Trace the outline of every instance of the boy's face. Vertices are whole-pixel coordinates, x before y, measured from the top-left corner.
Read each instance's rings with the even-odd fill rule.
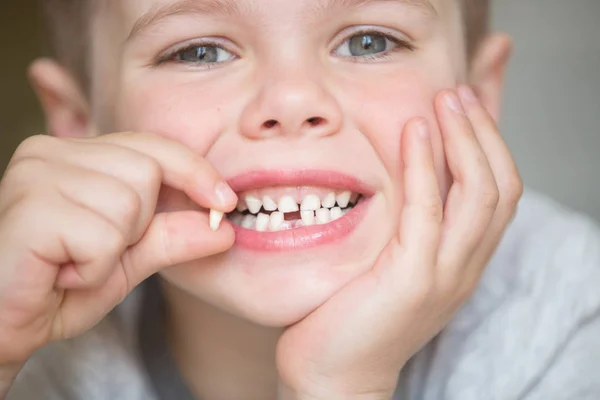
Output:
[[[344,217],[332,223],[272,233],[256,233],[256,224],[238,232],[237,244],[225,254],[161,272],[180,295],[199,298],[260,323],[281,326],[296,322],[328,299],[353,278],[369,269],[398,226],[402,200],[400,137],[406,121],[420,115],[431,121],[438,176],[443,192],[449,187],[441,138],[433,109],[434,93],[465,79],[466,71],[460,10],[453,0],[345,0],[129,0],[107,4],[99,9],[94,25],[92,100],[97,121],[104,131],[142,131],[158,133],[184,143],[211,162],[230,181],[244,202],[247,195],[268,196],[276,202],[288,193],[301,199],[312,192],[323,200],[329,192],[359,191],[362,199]],[[159,211],[196,208],[182,193],[165,190],[159,202]]]

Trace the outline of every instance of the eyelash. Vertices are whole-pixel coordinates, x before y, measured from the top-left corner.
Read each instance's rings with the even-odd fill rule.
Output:
[[[386,60],[391,58],[391,54],[404,51],[408,51],[412,52],[417,50],[416,46],[406,40],[400,39],[390,34],[374,29],[361,29],[354,31],[347,35],[336,45],[335,49],[337,49],[343,44],[354,36],[369,35],[380,36],[388,40],[396,45],[396,47],[390,50],[383,52],[370,55],[360,56],[342,56],[341,58],[354,62],[374,61],[381,60]]]
[[[416,46],[405,40],[400,39],[392,35],[373,29],[363,29],[352,32],[344,37],[337,45],[334,49],[338,49],[343,44],[354,36],[365,35],[375,35],[383,37],[396,45],[396,47],[385,52],[362,56],[343,56],[344,59],[356,62],[383,60],[389,59],[392,53],[394,53],[408,50],[412,52],[416,50]],[[222,43],[212,40],[200,40],[202,41],[192,42],[170,50],[158,58],[154,64],[156,67],[171,62],[181,64],[189,64],[184,61],[177,60],[176,57],[181,54],[199,47],[205,47],[212,46],[220,48],[234,55],[233,59],[228,61],[233,61],[239,57],[233,52],[227,49]],[[216,63],[204,63],[200,68],[209,69],[227,62],[218,62]]]
[[[214,47],[222,49],[232,54],[233,56],[232,61],[238,58],[234,51],[229,50],[220,41],[205,39],[194,42],[191,42],[181,46],[171,49],[159,57],[154,64],[154,66],[159,66],[171,62],[181,64],[188,64],[187,62],[178,60],[175,58],[179,55],[195,49],[199,47]],[[195,67],[198,68],[202,68],[209,69],[227,62],[218,62],[216,63],[206,63],[202,64],[202,67]]]

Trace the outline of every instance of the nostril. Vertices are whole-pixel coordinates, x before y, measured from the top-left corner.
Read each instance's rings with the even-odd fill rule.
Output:
[[[307,121],[312,127],[318,126],[325,122],[325,120],[321,117],[314,117],[307,119]]]
[[[270,129],[276,126],[279,123],[275,120],[271,119],[272,120],[265,121],[263,124],[264,127],[268,129]]]

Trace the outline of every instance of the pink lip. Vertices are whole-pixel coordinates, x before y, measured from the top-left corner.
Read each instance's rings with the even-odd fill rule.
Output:
[[[363,219],[373,193],[373,189],[355,177],[335,172],[315,170],[277,170],[273,171],[254,171],[231,178],[228,182],[234,191],[239,192],[266,187],[287,186],[311,186],[350,190],[363,195],[362,200],[349,212],[338,220],[322,225],[317,225],[279,232],[260,232],[233,225],[236,233],[236,246],[255,251],[290,251],[306,249],[336,242],[351,234]]]

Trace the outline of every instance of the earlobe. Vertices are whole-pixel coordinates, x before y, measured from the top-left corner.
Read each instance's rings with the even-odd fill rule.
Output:
[[[505,79],[506,71],[512,52],[512,40],[508,35],[499,33],[491,35],[482,42],[471,64],[470,77],[470,83],[480,99],[495,120],[498,121],[500,117],[503,90]]]
[[[54,61],[47,59],[41,59],[36,61],[29,67],[29,77],[31,84],[37,95],[44,112],[49,134],[58,137],[70,137],[75,138],[88,137],[96,135],[87,100],[75,80],[67,70]]]

